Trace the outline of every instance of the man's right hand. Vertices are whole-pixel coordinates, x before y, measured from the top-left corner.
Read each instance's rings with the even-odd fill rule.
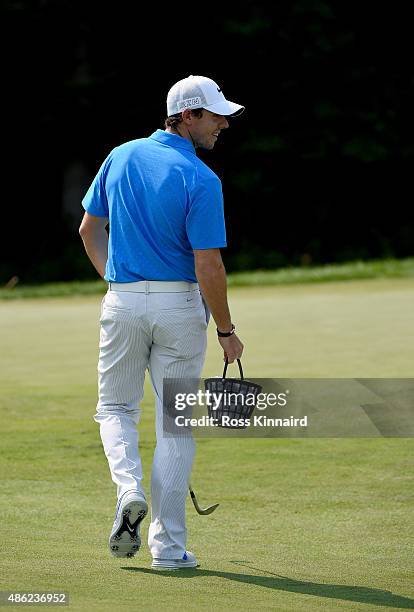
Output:
[[[244,346],[236,334],[232,334],[231,336],[227,337],[218,337],[218,340],[224,352],[224,362],[227,358],[229,363],[233,363],[236,359],[240,359],[243,352]]]

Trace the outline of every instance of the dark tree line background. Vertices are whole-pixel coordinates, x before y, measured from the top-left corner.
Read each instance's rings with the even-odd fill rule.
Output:
[[[413,100],[413,42],[410,3],[331,0],[296,0],[277,2],[208,3],[149,8],[145,3],[122,1],[115,3],[67,0],[5,0],[1,9],[3,57],[3,199],[0,284],[17,274],[23,282],[95,277],[95,272],[85,257],[77,230],[82,214],[80,201],[99,166],[111,149],[122,142],[149,135],[164,124],[166,92],[175,81],[195,73],[215,78],[228,98],[246,105],[244,116],[234,119],[214,151],[199,154],[223,180],[229,248],[223,253],[228,270],[273,267],[414,254],[414,233],[412,195],[412,167],[414,159]]]

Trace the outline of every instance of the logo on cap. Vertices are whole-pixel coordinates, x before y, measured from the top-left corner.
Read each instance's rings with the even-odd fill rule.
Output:
[[[179,111],[196,106],[202,105],[201,104],[201,98],[199,97],[194,97],[192,98],[188,98],[177,102],[177,107]]]

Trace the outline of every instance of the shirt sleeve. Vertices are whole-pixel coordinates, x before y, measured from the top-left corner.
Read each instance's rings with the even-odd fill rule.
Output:
[[[82,201],[83,208],[90,214],[99,217],[109,217],[109,210],[105,184],[106,173],[109,165],[109,158],[107,158],[102,165],[99,170]]]
[[[187,234],[190,244],[193,249],[200,249],[219,248],[227,246],[223,198],[221,182],[217,177],[211,177],[198,182],[191,195],[190,205],[186,220],[186,228]]]

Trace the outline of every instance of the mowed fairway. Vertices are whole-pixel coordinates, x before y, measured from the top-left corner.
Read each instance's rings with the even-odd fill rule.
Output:
[[[72,610],[226,610],[230,609],[291,611],[412,609],[414,605],[413,574],[413,439],[231,439],[200,440],[192,479],[201,505],[220,502],[220,507],[212,516],[198,517],[188,500],[189,549],[195,552],[201,563],[200,569],[162,573],[152,571],[146,542],[148,518],[143,527],[143,547],[134,559],[121,560],[110,557],[106,546],[116,501],[97,427],[92,418],[96,402],[96,368],[100,296],[0,302],[1,376],[1,551],[0,590],[69,592]],[[244,364],[246,377],[413,377],[414,356],[414,284],[404,279],[345,282],[300,286],[233,289],[230,295],[233,317],[245,346]],[[147,494],[154,441],[152,393],[148,384],[140,428],[140,441]],[[204,376],[221,374],[222,359],[212,326]]]

